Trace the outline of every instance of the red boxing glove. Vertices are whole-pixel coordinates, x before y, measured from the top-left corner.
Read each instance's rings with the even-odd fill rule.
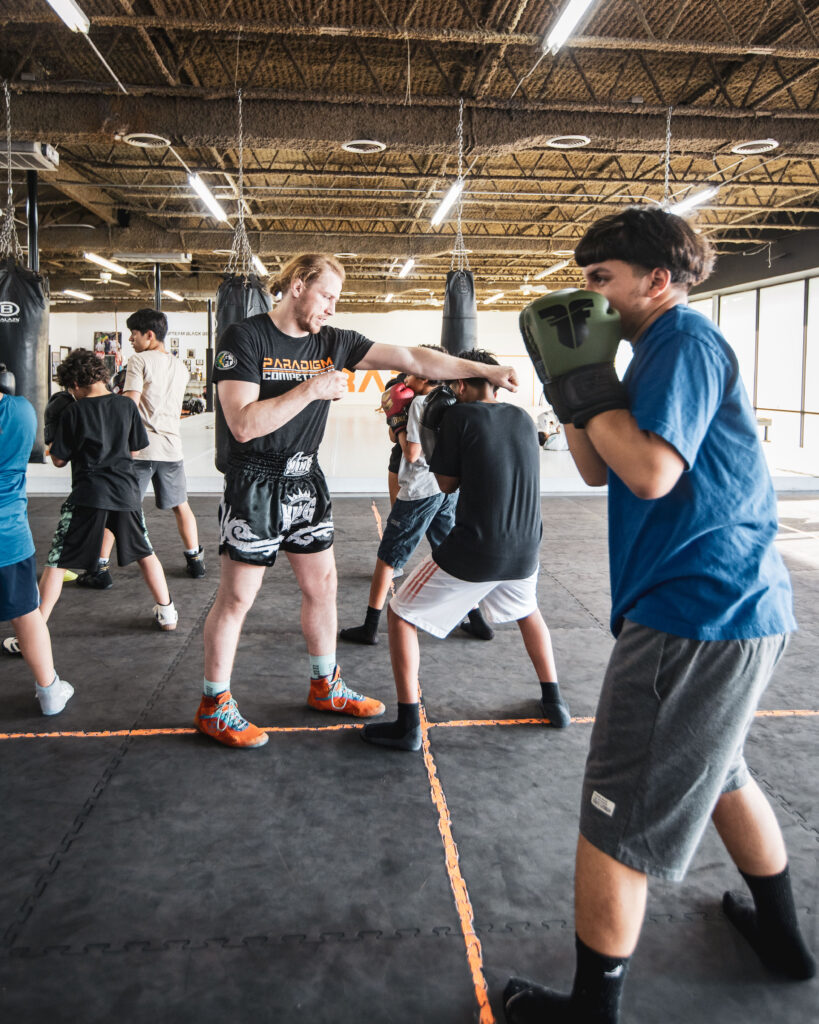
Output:
[[[388,419],[389,419],[405,411],[415,396],[415,392],[404,383],[397,383],[383,393],[381,401],[381,406]]]

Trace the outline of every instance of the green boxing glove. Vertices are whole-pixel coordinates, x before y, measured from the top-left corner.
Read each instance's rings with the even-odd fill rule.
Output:
[[[544,386],[544,393],[561,423],[570,423],[581,429],[593,417],[604,411],[629,407],[627,392],[615,373],[614,361],[621,337],[620,318],[601,294],[589,290],[565,289],[538,298],[521,312],[519,322],[525,345],[536,371]]]

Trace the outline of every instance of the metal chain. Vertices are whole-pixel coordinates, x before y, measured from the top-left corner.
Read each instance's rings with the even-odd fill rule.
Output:
[[[23,255],[23,251],[18,238],[15,225],[12,178],[11,126],[10,103],[10,93],[8,81],[4,80],[3,85],[5,97],[6,115],[7,184],[7,200],[0,231],[0,257],[21,260]]]
[[[457,202],[457,226],[455,244],[452,254],[450,270],[456,269],[460,271],[469,269],[469,263],[462,232],[462,220],[464,185],[463,160],[463,98],[459,99],[459,116],[457,132],[458,152],[458,170],[457,181],[462,186]]]
[[[669,106],[667,110],[667,117],[665,147],[664,172],[664,183],[663,206],[667,207],[670,199],[670,188],[669,184],[670,164],[671,140],[671,119],[673,107]]]
[[[237,90],[239,135],[238,140],[238,215],[235,225],[232,246],[226,270],[228,274],[247,276],[253,271],[253,255],[245,225],[245,207],[243,173],[243,122],[242,89]]]

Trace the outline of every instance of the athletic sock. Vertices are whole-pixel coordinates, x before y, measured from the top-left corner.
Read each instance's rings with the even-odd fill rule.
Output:
[[[622,993],[630,958],[603,956],[585,945],[576,935],[577,965],[573,988],[570,995],[559,993],[545,987],[516,978],[511,979],[503,993],[507,1020],[511,1024],[542,1024],[547,1020],[552,1024],[617,1024]]]
[[[109,567],[110,559],[106,558],[98,557],[97,564],[97,572],[107,569]]]
[[[745,895],[726,892],[723,897],[723,910],[728,919],[744,936],[767,968],[795,980],[806,980],[815,976],[816,963],[801,934],[795,909],[788,865],[781,873],[769,876],[753,876],[740,871],[753,897],[753,906]]]
[[[193,557],[199,554],[202,549],[198,547],[194,549],[184,549],[184,554]]]
[[[406,750],[417,750],[421,747],[420,703],[399,703],[397,720],[393,722],[366,725],[363,730],[362,735],[366,741],[377,745]]]
[[[311,678],[316,679],[333,675],[336,665],[336,651],[330,654],[320,655],[308,654],[310,664]]]
[[[461,629],[468,634],[478,639],[485,640],[491,640],[494,636],[494,632],[484,618],[480,608],[476,607],[468,612],[468,621],[461,624]]]
[[[347,641],[362,644],[374,645],[378,643],[377,630],[382,610],[368,606],[364,624],[360,626],[342,629],[340,633],[341,638]]]
[[[540,703],[544,716],[549,719],[550,725],[554,728],[566,728],[571,722],[571,717],[569,709],[561,694],[558,681],[546,682],[540,681],[542,695]]]
[[[203,682],[203,692],[205,696],[212,697],[216,697],[230,688],[230,680],[222,682],[213,682],[204,677]]]

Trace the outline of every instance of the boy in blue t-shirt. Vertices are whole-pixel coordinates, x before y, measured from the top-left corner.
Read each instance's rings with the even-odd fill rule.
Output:
[[[22,654],[36,680],[36,695],[44,715],[59,714],[73,694],[73,687],[55,673],[49,632],[41,611],[36,572],[35,549],[27,516],[26,469],[36,432],[37,420],[35,410],[25,397],[14,395],[13,376],[2,366],[0,389],[0,536],[4,537],[0,557],[0,620],[9,620],[15,628],[17,637],[3,643],[3,651]]]
[[[649,875],[681,881],[710,817],[754,898],[725,892],[722,908],[768,968],[797,981],[813,977],[816,964],[798,928],[784,843],[774,813],[744,764],[743,747],[756,707],[795,625],[789,576],[773,543],[778,529],[775,496],[734,354],[715,325],[686,306],[689,287],[706,279],[715,259],[709,243],[682,219],[659,208],[628,208],[591,225],[574,253],[589,289],[607,298],[635,352],[618,395],[613,381],[606,411],[567,421],[566,434],[576,464],[587,485],[608,485],[612,628],[616,641],[605,676],[586,763],[575,874],[576,974],[572,992],[566,996],[520,978],[510,979],[503,996],[509,1024],[547,1021],[616,1022],[629,961],[641,931]],[[599,365],[585,379],[602,380]],[[556,377],[559,395],[570,391]]]

